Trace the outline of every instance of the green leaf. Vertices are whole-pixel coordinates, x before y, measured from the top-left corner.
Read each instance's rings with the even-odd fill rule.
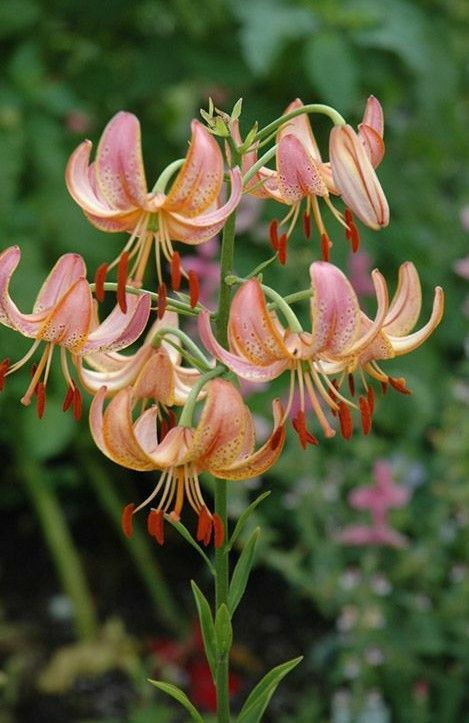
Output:
[[[293,669],[294,669],[303,658],[303,655],[277,666],[267,673],[250,693],[241,710],[237,719],[237,723],[257,723],[259,722],[268,704],[278,685],[285,676]]]
[[[179,702],[188,712],[193,720],[199,723],[204,723],[204,719],[202,717],[190,701],[186,694],[175,685],[159,681],[150,680],[148,681],[157,688],[161,690]]]
[[[231,115],[231,120],[233,121],[239,119],[240,116],[242,111],[242,107],[243,99],[239,98],[237,102],[235,104],[232,110]]]
[[[225,656],[229,651],[231,647],[233,639],[233,634],[230,613],[226,604],[222,603],[218,609],[216,614],[215,625],[215,633],[218,656]]]
[[[229,542],[229,551],[233,548],[234,544],[241,533],[248,519],[254,511],[259,504],[271,494],[270,491],[266,491],[257,497],[246,509],[240,516],[234,530]]]
[[[337,107],[346,114],[352,108],[359,95],[359,70],[354,49],[346,35],[337,30],[320,32],[311,37],[305,45],[304,54],[304,65],[305,73],[318,96],[323,98],[325,102]]]
[[[206,563],[212,575],[215,575],[215,571],[214,567],[212,563],[206,554],[201,547],[197,542],[192,536],[188,529],[180,522],[173,519],[169,514],[165,514],[165,520],[172,524],[172,525],[187,542],[199,553]]]
[[[258,526],[253,532],[250,538],[241,553],[234,570],[228,593],[228,606],[232,615],[235,611],[243,595],[246,588],[248,579],[253,565],[255,549],[260,533],[260,529]]]
[[[196,604],[206,656],[213,677],[215,680],[216,662],[216,633],[210,606],[207,600],[200,589],[194,581],[191,581],[192,588]]]

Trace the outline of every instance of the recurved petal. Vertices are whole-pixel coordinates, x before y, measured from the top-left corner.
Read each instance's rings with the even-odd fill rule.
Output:
[[[255,452],[246,457],[239,455],[237,459],[227,466],[214,465],[210,459],[209,471],[217,477],[232,480],[239,480],[246,479],[263,474],[268,469],[277,461],[282,451],[285,438],[285,431],[283,423],[282,425],[283,409],[278,399],[273,401],[274,428],[268,440]]]
[[[278,183],[281,196],[285,202],[293,204],[310,195],[323,196],[328,195],[328,189],[320,174],[320,161],[315,160],[296,136],[291,133],[282,137],[278,144],[277,158]]]
[[[37,296],[33,309],[33,313],[40,313],[48,310],[53,307],[75,282],[80,278],[86,278],[86,268],[84,260],[79,254],[73,253],[69,253],[60,257],[50,272],[42,286]]]
[[[299,140],[307,152],[316,162],[321,163],[321,155],[315,138],[312,129],[310,117],[306,112],[290,120],[281,127],[277,135],[277,142],[282,139],[285,135],[292,134]],[[285,115],[304,106],[303,102],[298,98],[288,105],[283,114]]]
[[[419,347],[433,332],[440,322],[442,318],[444,310],[444,293],[441,287],[436,287],[435,292],[432,313],[428,322],[418,331],[406,336],[395,336],[388,334],[388,338],[392,345],[396,356],[410,352]]]
[[[374,229],[378,229],[389,224],[389,209],[386,198],[368,156],[363,143],[350,125],[340,125],[333,128],[330,134],[330,159],[334,181],[345,203],[364,224]]]
[[[218,197],[222,186],[224,169],[222,153],[215,139],[199,121],[193,120],[191,126],[192,136],[188,152],[185,161],[174,182],[164,204],[165,210],[178,213],[189,218],[199,215],[211,206]]]
[[[151,305],[151,300],[149,294],[143,294],[138,296],[131,294],[126,294],[127,312],[123,313],[117,304],[110,314],[88,337],[86,343],[80,351],[82,355],[105,350],[109,351],[122,349],[133,343],[143,333],[149,317]]]
[[[99,368],[90,369],[83,363],[89,363],[94,366],[94,360],[93,356],[84,358],[78,356],[74,357],[74,362],[80,382],[90,393],[95,394],[104,384],[110,395],[134,382],[139,372],[145,363],[154,351],[148,346],[142,346],[136,353],[128,356],[119,355],[119,360],[113,359],[110,355],[108,368],[105,367],[106,357],[105,353],[100,354],[99,359]]]
[[[164,219],[171,240],[181,241],[188,244],[198,244],[210,239],[218,233],[227,219],[237,206],[241,198],[242,192],[242,179],[240,171],[237,167],[230,172],[231,182],[231,192],[228,201],[220,208],[191,217],[187,216],[183,213],[166,212],[166,202],[163,207]]]
[[[93,438],[97,446],[108,458],[125,467],[141,471],[149,471],[155,469],[155,465],[153,461],[143,450],[134,431],[131,413],[132,393],[130,388],[123,389],[113,398],[104,413],[103,408],[107,388],[102,387],[93,399],[90,409],[90,427]]]
[[[244,444],[245,426],[245,414],[244,403],[239,392],[230,382],[217,378],[207,384],[207,395],[201,416],[194,433],[187,455],[186,462],[193,461],[201,469],[228,465],[236,459]]]
[[[111,119],[104,130],[98,145],[95,164],[97,186],[111,207],[125,211],[133,206],[142,207],[146,201],[147,189],[141,147],[140,124],[136,116],[131,113],[121,111]]]
[[[174,368],[168,355],[164,348],[160,348],[159,350],[155,350],[138,374],[133,386],[135,399],[151,399],[171,407],[174,404],[175,374]]]
[[[40,327],[48,313],[32,314],[29,315],[21,313],[10,297],[9,290],[9,286],[11,278],[21,258],[21,252],[19,246],[11,246],[0,253],[0,323],[8,327],[15,329],[27,337],[35,337]]]
[[[355,342],[360,331],[360,306],[355,292],[350,282],[340,269],[331,263],[322,261],[311,263],[310,270],[310,275],[312,287],[312,295],[310,305],[312,324],[312,354],[325,352],[333,356],[345,354],[350,347]]]
[[[418,274],[414,265],[410,262],[406,262],[400,266],[398,280],[398,286],[385,319],[383,330],[388,334],[395,336],[403,336],[413,329],[420,315],[422,299],[420,282]]]
[[[372,273],[372,279],[374,286],[377,299],[377,311],[374,319],[369,325],[359,336],[351,345],[346,348],[345,353],[348,355],[356,354],[367,347],[381,332],[388,309],[388,297],[387,286],[384,278],[380,272],[375,269]]]

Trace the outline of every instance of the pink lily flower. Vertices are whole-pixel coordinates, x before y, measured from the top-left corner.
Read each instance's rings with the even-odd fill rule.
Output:
[[[80,417],[81,395],[69,372],[67,361],[67,352],[74,357],[123,349],[133,343],[144,330],[150,314],[150,297],[146,295],[127,295],[128,312],[124,314],[117,306],[101,324],[97,322],[93,298],[86,277],[86,267],[81,255],[70,253],[61,256],[54,266],[40,290],[30,314],[21,313],[9,294],[10,280],[20,260],[21,252],[18,246],[11,246],[0,254],[0,323],[35,341],[24,357],[12,365],[5,359],[0,366],[0,380],[2,389],[5,377],[19,369],[30,360],[41,343],[46,345],[38,364],[34,365],[32,380],[21,401],[25,405],[29,405],[33,396],[37,396],[38,416],[42,417],[45,405],[45,391],[54,349],[57,345],[61,350],[61,366],[68,388],[64,408],[72,407],[76,417]]]
[[[290,392],[285,415],[290,412],[297,380],[301,407],[292,422],[303,447],[318,442],[307,430],[305,424],[305,393],[326,437],[332,437],[335,432],[325,414],[320,400],[339,418],[342,435],[348,440],[352,432],[351,408],[359,410],[365,435],[370,431],[374,404],[374,390],[367,385],[356,403],[339,392],[343,379],[348,376],[351,396],[355,395],[354,371],[361,369],[383,384],[389,383],[403,393],[409,393],[403,380],[390,378],[377,366],[376,361],[405,353],[419,346],[430,335],[441,319],[443,311],[443,291],[438,287],[435,291],[434,306],[430,321],[419,331],[409,335],[420,313],[421,297],[419,279],[414,266],[408,262],[400,268],[398,291],[389,306],[386,282],[376,269],[371,274],[377,299],[377,313],[372,322],[361,309],[355,291],[341,270],[328,262],[314,262],[310,268],[312,294],[310,307],[312,328],[310,332],[283,326],[275,313],[269,310],[261,285],[256,278],[243,283],[233,298],[228,327],[229,350],[224,350],[211,331],[209,313],[203,310],[199,316],[199,332],[202,342],[211,354],[242,378],[254,382],[268,382],[288,370],[290,374]]]
[[[90,222],[101,230],[112,232],[128,232],[130,237],[120,258],[119,279],[124,283],[128,275],[137,286],[142,280],[151,250],[155,245],[158,280],[162,286],[161,253],[170,262],[173,287],[178,289],[181,275],[189,276],[180,266],[179,254],[173,250],[172,241],[178,241],[191,245],[197,245],[215,237],[239,202],[242,191],[242,180],[238,167],[230,171],[231,194],[224,206],[218,207],[218,199],[223,182],[224,170],[222,154],[214,138],[198,120],[192,120],[192,138],[186,158],[169,191],[164,191],[168,175],[162,174],[163,183],[157,182],[153,190],[148,191],[142,155],[139,121],[135,115],[121,111],[112,118],[104,130],[98,145],[94,162],[90,163],[92,144],[88,139],[80,144],[70,157],[66,171],[67,188]],[[196,287],[196,280],[189,278],[192,285]],[[103,276],[102,270],[98,278],[102,284]],[[110,266],[117,264],[118,258]]]
[[[131,387],[119,391],[104,410],[106,387],[99,390],[92,403],[90,413],[90,426],[95,443],[104,454],[119,465],[135,470],[146,471],[160,470],[162,474],[155,488],[146,500],[136,508],[133,504],[127,505],[123,513],[123,527],[126,534],[131,535],[133,514],[157,499],[156,507],[152,508],[148,517],[148,531],[161,545],[164,540],[163,524],[165,515],[172,506],[171,517],[179,521],[185,496],[198,517],[197,539],[208,544],[214,531],[216,547],[222,543],[224,533],[221,519],[209,512],[200,488],[199,476],[204,470],[217,477],[232,480],[241,480],[261,474],[275,463],[282,450],[285,434],[282,424],[282,409],[277,399],[273,404],[274,428],[268,440],[255,452],[254,421],[240,394],[230,382],[217,378],[207,383],[207,394],[199,422],[195,428],[177,425],[168,430],[163,439],[159,438],[157,427],[158,410],[154,405],[133,421],[132,412],[135,401]]]
[[[311,231],[311,213],[319,231],[324,261],[329,259],[330,239],[323,221],[318,199],[322,198],[334,216],[346,228],[346,236],[351,242],[353,252],[359,247],[359,233],[353,220],[352,211],[368,226],[375,229],[387,225],[389,218],[387,203],[373,169],[379,165],[384,154],[383,131],[383,115],[380,103],[373,95],[367,101],[363,118],[357,133],[348,125],[337,126],[331,131],[330,162],[324,162],[314,135],[310,121],[306,114],[299,115],[283,125],[277,135],[276,170],[261,168],[247,187],[247,192],[262,198],[270,198],[290,206],[290,210],[282,221],[273,223],[271,227],[272,244],[276,250],[288,240],[297,222],[303,200],[306,204],[303,221],[305,235],[309,238]],[[345,167],[345,154],[342,148],[344,135],[353,135],[354,165],[347,175]],[[348,207],[345,214],[340,213],[331,202],[330,194],[341,196]],[[254,150],[245,155],[243,162],[245,171],[255,163],[257,154]],[[296,99],[285,109],[285,114],[303,107],[302,100]],[[279,239],[279,229],[288,224],[286,232]],[[352,171],[356,175],[360,172],[365,174],[363,178],[352,176]],[[372,192],[373,196],[366,206],[365,201]],[[373,201],[375,213],[369,212]],[[236,128],[234,133],[240,136]]]

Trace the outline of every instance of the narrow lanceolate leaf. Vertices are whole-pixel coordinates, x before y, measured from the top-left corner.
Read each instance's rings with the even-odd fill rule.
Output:
[[[215,632],[217,653],[219,657],[225,656],[229,651],[231,647],[233,638],[233,634],[230,613],[226,604],[222,603],[218,609],[216,614],[215,625]]]
[[[248,519],[254,511],[259,504],[270,495],[270,491],[266,491],[257,497],[244,511],[240,516],[234,530],[229,542],[229,549],[231,550],[239,536],[243,530],[246,523]]]
[[[149,680],[149,682],[157,688],[163,691],[183,705],[190,715],[192,719],[198,723],[204,723],[204,719],[202,717],[190,701],[186,694],[175,685],[159,681]]]
[[[246,700],[240,712],[236,723],[259,723],[268,704],[278,685],[285,676],[302,660],[302,656],[300,656],[277,666],[264,676],[252,691]]]
[[[172,524],[172,525],[179,533],[201,556],[204,560],[212,575],[215,575],[215,571],[214,567],[212,563],[202,548],[192,536],[188,529],[180,522],[174,520],[171,516],[166,514],[164,519]]]
[[[211,611],[210,606],[205,596],[195,582],[191,581],[192,588],[196,604],[200,625],[206,656],[213,678],[215,679],[216,665],[216,639],[215,628]]]
[[[232,616],[236,609],[245,591],[250,573],[253,565],[255,549],[260,533],[260,528],[256,528],[253,532],[246,545],[242,551],[233,572],[228,594],[228,608]]]

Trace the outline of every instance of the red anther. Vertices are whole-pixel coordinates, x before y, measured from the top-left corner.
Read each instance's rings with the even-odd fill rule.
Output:
[[[347,227],[345,233],[346,239],[350,241],[351,243],[352,252],[354,253],[358,251],[360,243],[360,237],[359,232],[354,221],[352,213],[350,209],[346,209],[344,214]]]
[[[305,415],[304,410],[300,410],[292,421],[293,428],[294,428],[298,435],[300,443],[304,450],[308,444],[314,445],[318,445],[318,441],[307,429],[305,419]]]
[[[37,370],[37,364],[35,363],[34,362],[31,366],[31,377],[33,378]]]
[[[135,509],[135,504],[129,503],[123,508],[121,516],[121,524],[122,530],[124,534],[127,538],[131,538],[133,533],[133,513]]]
[[[283,432],[283,425],[278,427],[276,431],[273,434],[270,441],[270,446],[271,450],[275,450],[279,445],[280,444]]]
[[[206,534],[203,540],[203,542],[204,546],[208,546],[210,543],[212,537],[213,525],[213,518],[214,517],[210,516],[208,523]]]
[[[338,413],[340,424],[341,433],[344,439],[347,440],[351,437],[353,430],[352,420],[349,408],[345,402],[341,401],[339,404],[339,408]]]
[[[214,541],[214,546],[218,549],[223,545],[224,537],[224,527],[223,522],[220,516],[216,512],[213,516]]]
[[[331,244],[330,240],[327,234],[323,233],[322,235],[321,233],[321,245],[322,257],[324,261],[328,262],[330,257],[330,252],[329,254]]]
[[[373,389],[370,385],[367,390],[367,398],[371,416],[373,415],[375,406],[375,394]]]
[[[360,396],[358,402],[361,416],[362,430],[364,435],[366,435],[371,431],[372,423],[372,416],[367,398],[363,396]]]
[[[147,528],[148,534],[156,540],[160,545],[164,545],[164,514],[163,510],[159,509],[152,509],[149,513],[147,519]]]
[[[348,240],[350,239],[350,224],[353,223],[353,215],[350,209],[346,208],[344,213],[344,217],[345,221],[347,227],[345,233]]]
[[[80,421],[82,413],[82,396],[80,390],[76,386],[73,395],[73,416],[76,421]]]
[[[10,365],[10,361],[9,358],[6,358],[1,362],[0,367],[0,391],[3,391],[5,384],[5,377]]]
[[[167,290],[165,282],[159,284],[158,289],[158,298],[157,315],[158,319],[162,319],[167,308]]]
[[[287,260],[287,244],[288,238],[285,232],[279,239],[278,244],[278,257],[280,265],[285,265]]]
[[[207,544],[210,540],[212,528],[212,518],[206,507],[207,506],[203,506],[199,512],[198,523],[196,534],[197,541],[201,541]],[[208,542],[204,542],[206,541],[208,534]]]
[[[272,220],[269,227],[269,232],[270,240],[272,247],[277,252],[279,247],[278,226],[278,220]]]
[[[303,216],[303,228],[304,234],[307,239],[309,239],[311,235],[311,219],[310,214],[309,214],[305,212]]]
[[[410,395],[412,394],[411,390],[407,388],[405,379],[401,377],[402,378],[394,378],[388,375],[388,381],[391,386],[397,391],[402,394],[406,395]]]
[[[127,311],[126,292],[125,288],[128,276],[128,269],[129,253],[125,250],[121,255],[118,263],[117,284],[117,300],[120,308],[125,315]]]
[[[355,396],[355,381],[353,375],[354,374],[348,374],[348,382],[350,393],[352,397]]]
[[[176,424],[177,420],[176,415],[172,409],[168,409],[167,412],[168,419],[167,421],[168,427],[168,431],[174,427],[176,426]]]
[[[104,285],[108,269],[108,264],[104,263],[97,268],[95,275],[95,293],[96,299],[100,302],[104,301],[105,292]]]
[[[35,391],[37,398],[37,415],[39,419],[42,419],[45,411],[46,400],[46,396],[45,387],[43,382],[39,382],[36,386]]]
[[[178,252],[174,252],[171,258],[171,283],[172,289],[176,291],[179,290],[181,282],[181,264],[180,255]]]
[[[63,402],[62,411],[65,412],[70,408],[74,400],[74,388],[71,384],[68,388]]]
[[[167,420],[163,419],[160,426],[160,442],[164,439],[167,434],[169,430],[169,426]]]
[[[387,392],[388,388],[388,382],[380,381],[382,393],[384,396]]]
[[[191,309],[197,305],[199,299],[200,291],[199,281],[196,272],[192,270],[188,272],[189,292]]]

